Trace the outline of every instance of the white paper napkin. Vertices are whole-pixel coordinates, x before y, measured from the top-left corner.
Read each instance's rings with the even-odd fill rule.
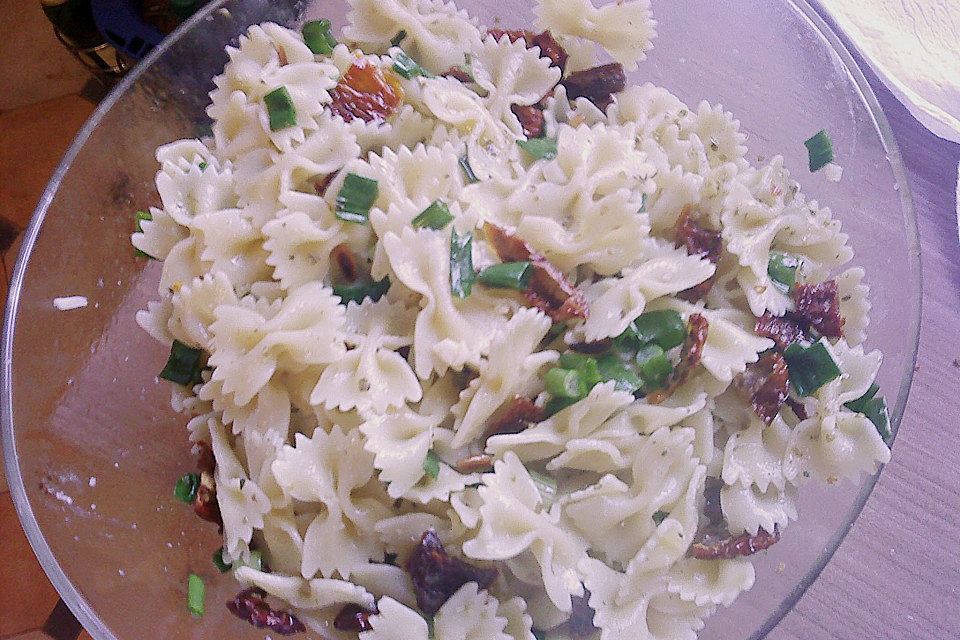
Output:
[[[960,143],[960,0],[820,0],[820,4],[846,33],[876,73],[917,119],[938,136]]]

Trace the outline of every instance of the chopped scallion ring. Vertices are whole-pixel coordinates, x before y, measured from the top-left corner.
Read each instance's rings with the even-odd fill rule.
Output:
[[[446,204],[440,200],[436,200],[412,220],[412,225],[417,228],[427,228],[437,230],[444,229],[454,218]]]
[[[266,107],[271,131],[276,131],[296,125],[297,121],[296,109],[292,99],[286,87],[281,86],[266,94],[263,99]]]
[[[466,152],[463,156],[459,158],[459,163],[464,172],[469,184],[474,184],[480,181],[473,170],[469,160],[469,152]]]
[[[436,453],[431,448],[428,452],[423,464],[423,471],[428,477],[434,480],[438,478],[440,470],[440,460]]]
[[[163,379],[185,386],[199,383],[201,379],[202,366],[201,362],[203,351],[189,346],[177,340],[174,340],[167,363],[158,376]]]
[[[799,343],[794,343],[788,346],[784,353],[784,357],[787,363],[790,381],[797,393],[803,397],[810,396],[823,386],[841,375],[841,371],[838,366],[825,342],[824,338],[806,348]]]
[[[180,477],[175,484],[174,493],[175,498],[184,503],[190,503],[194,502],[200,486],[201,482],[199,475],[195,473],[188,473]]]
[[[346,177],[336,199],[336,217],[346,222],[361,224],[367,224],[370,209],[379,196],[379,189],[377,180],[361,176],[350,172]]]
[[[834,160],[834,151],[832,146],[832,142],[826,130],[821,130],[816,134],[804,143],[808,151],[809,167],[810,172],[816,172]]]
[[[406,30],[401,30],[390,40],[391,46],[398,47],[408,35]]]
[[[540,159],[551,160],[556,158],[558,151],[556,138],[534,138],[527,140],[517,140],[517,144],[529,155],[535,160],[542,160]]]
[[[212,556],[212,561],[214,565],[220,573],[226,573],[232,569],[232,564],[225,562],[223,555],[223,547],[220,547]]]
[[[491,266],[480,272],[477,276],[477,281],[489,287],[511,289],[523,292],[528,286],[533,270],[530,261],[504,263]]]
[[[869,388],[861,397],[844,404],[845,407],[856,413],[862,414],[871,421],[884,441],[888,443],[892,435],[889,423],[889,413],[884,397],[876,397],[880,387],[874,383]]]
[[[472,234],[468,232],[461,237],[454,228],[451,233],[450,254],[450,270],[449,274],[451,293],[458,298],[466,298],[471,294],[473,284],[476,278],[476,274],[473,267],[472,254]]]
[[[649,344],[641,347],[636,356],[636,360],[643,383],[644,390],[648,392],[658,389],[663,388],[673,369],[672,364],[662,348],[656,344]]]
[[[144,221],[152,221],[152,215],[150,212],[142,211],[137,211],[135,215],[135,228],[137,233],[144,233],[141,224]],[[135,249],[135,256],[150,259],[155,259],[154,257],[139,249]]]
[[[665,351],[669,350],[683,343],[687,334],[687,327],[679,313],[673,310],[661,310],[643,313],[631,322],[626,331],[617,338],[615,342],[621,350],[626,351],[636,350],[647,344],[654,343]]]
[[[191,573],[188,580],[188,588],[187,601],[189,611],[195,616],[202,617],[205,613],[205,585],[202,579],[198,576]]]
[[[395,53],[393,69],[404,78],[409,80],[416,76],[421,76],[427,78],[433,77],[433,75],[425,69],[404,52],[401,50]]]
[[[581,399],[587,395],[588,391],[578,371],[573,369],[555,368],[551,368],[546,374],[544,378],[545,390],[553,397]]]
[[[304,42],[313,54],[327,55],[333,52],[333,50],[338,44],[336,39],[332,34],[330,21],[326,19],[322,19],[317,21],[310,21],[304,24],[302,31]]]
[[[792,288],[796,281],[796,276],[800,263],[799,259],[794,255],[777,251],[772,251],[769,256],[767,273],[776,286],[784,292],[788,292]]]
[[[661,510],[657,510],[652,516],[652,518],[658,527],[669,515],[669,513]]]
[[[587,388],[587,394],[595,386],[602,381],[598,368],[597,360],[592,357],[574,352],[570,351],[561,354],[558,364],[563,368],[576,370],[579,374],[581,379]]]
[[[628,368],[614,355],[607,355],[597,361],[598,370],[603,382],[615,381],[615,390],[625,391],[631,393],[635,393],[644,387],[644,382],[636,373]]]
[[[262,552],[258,550],[252,550],[249,555],[249,559],[243,564],[257,571],[263,571],[263,563]]]

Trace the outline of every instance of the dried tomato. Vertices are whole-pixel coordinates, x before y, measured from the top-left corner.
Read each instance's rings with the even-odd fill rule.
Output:
[[[381,122],[394,113],[403,100],[403,91],[398,80],[391,71],[385,72],[371,62],[362,60],[353,64],[341,78],[337,85],[331,92],[331,109],[334,115],[340,116],[344,121],[348,122],[359,119],[368,122]]]
[[[696,542],[691,545],[691,555],[695,558],[703,560],[731,559],[753,555],[774,545],[780,540],[779,528],[775,526],[773,533],[769,533],[763,529],[759,529],[757,535],[751,535],[745,532],[737,536],[729,536],[725,538],[719,538],[708,534],[701,542]]]
[[[612,63],[576,72],[564,79],[561,83],[566,89],[568,98],[572,100],[581,97],[585,97],[602,111],[613,102],[613,94],[621,92],[626,88],[626,76],[622,64],[618,63]]]
[[[504,35],[508,36],[511,42],[524,41],[528,47],[540,47],[540,56],[551,59],[551,65],[559,68],[563,72],[569,57],[566,51],[553,36],[549,30],[537,34],[528,30],[505,30],[504,29],[489,29],[487,33],[492,36],[498,42]]]
[[[798,284],[793,287],[792,294],[795,305],[795,312],[797,316],[808,323],[814,329],[822,335],[828,337],[842,337],[842,331],[844,320],[840,313],[838,286],[836,280],[829,280],[818,284]]]
[[[789,393],[789,376],[786,362],[780,353],[772,351],[761,356],[758,361],[747,366],[746,370],[737,379],[737,386],[748,398],[755,413],[768,424],[772,422],[786,401]]]
[[[331,250],[331,256],[333,263],[337,265],[340,271],[342,278],[347,282],[355,282],[360,276],[357,258],[348,244],[344,243],[338,245]]]
[[[419,608],[428,615],[436,613],[440,608],[460,587],[469,582],[476,582],[481,590],[489,587],[497,575],[497,570],[492,568],[480,568],[448,555],[434,529],[429,529],[422,536],[420,542],[410,555],[405,567],[411,576]]]
[[[465,70],[459,66],[455,66],[440,74],[442,77],[449,77],[457,80],[464,84],[474,82],[474,78]]]
[[[528,106],[512,105],[511,110],[517,117],[522,127],[524,135],[528,138],[539,138],[544,134],[545,120],[543,112],[535,106]]]
[[[543,311],[555,322],[563,322],[574,317],[587,318],[589,313],[585,296],[560,270],[523,240],[488,222],[484,228],[487,236],[501,260],[508,262],[528,261],[532,263],[533,273],[528,288],[522,293],[531,305]]]
[[[720,232],[705,227],[691,217],[691,210],[690,206],[684,206],[675,226],[676,246],[685,248],[689,255],[700,256],[714,264],[718,264],[722,251],[722,238]],[[702,299],[713,286],[713,277],[703,282],[678,294],[679,298],[692,302]]]
[[[521,396],[514,396],[491,420],[485,434],[486,438],[494,435],[518,433],[528,428],[531,424],[539,422],[545,419],[545,412],[543,408],[537,406],[531,399]]]
[[[305,625],[289,612],[275,610],[265,601],[266,593],[262,590],[254,587],[244,590],[232,600],[226,603],[228,610],[233,614],[257,628],[264,628],[281,635],[291,635],[306,631]]]
[[[346,631],[359,632],[372,630],[373,628],[369,620],[370,616],[378,614],[377,610],[369,610],[364,608],[357,604],[349,604],[344,606],[334,619],[334,628],[341,631]]]
[[[755,326],[755,332],[760,336],[774,340],[777,349],[782,352],[791,344],[797,341],[805,335],[801,322],[796,316],[789,312],[782,316],[776,316],[767,311],[758,320]]]
[[[671,373],[665,388],[647,395],[648,402],[652,404],[659,404],[671,396],[688,378],[691,371],[701,362],[703,350],[709,329],[709,323],[706,317],[698,313],[690,315],[688,319],[687,335],[682,346],[679,361]]]
[[[457,462],[455,466],[460,473],[467,474],[482,472],[487,471],[493,468],[493,458],[486,454],[470,456],[462,459]]]
[[[200,440],[197,444],[197,465],[200,472],[200,485],[194,498],[193,507],[195,514],[203,520],[217,524],[222,531],[223,524],[222,517],[216,495],[216,483],[214,477],[216,462],[212,449],[208,443]]]
[[[606,352],[613,344],[613,339],[610,338],[589,342],[581,342],[570,345],[570,349],[576,352],[584,354],[594,355]]]

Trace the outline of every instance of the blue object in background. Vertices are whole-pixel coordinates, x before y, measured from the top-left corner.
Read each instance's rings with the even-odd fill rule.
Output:
[[[98,29],[107,41],[118,50],[130,57],[138,60],[142,58],[161,42],[164,36],[156,27],[141,19],[137,0],[91,0],[93,16]]]

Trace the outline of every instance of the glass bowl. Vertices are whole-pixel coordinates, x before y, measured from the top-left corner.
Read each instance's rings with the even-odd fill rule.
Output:
[[[155,294],[159,265],[135,259],[129,241],[135,210],[156,202],[154,149],[163,142],[195,135],[204,125],[207,94],[226,60],[223,48],[251,24],[269,20],[290,25],[320,14],[321,3],[286,0],[230,0],[213,3],[159,47],[117,87],[82,130],[49,184],[25,237],[10,289],[3,340],[2,423],[5,461],[13,498],[31,544],[62,598],[97,640],[214,638],[262,639],[265,634],[233,619],[222,604],[239,590],[231,578],[217,576],[209,556],[220,544],[215,530],[172,501],[170,488],[190,455],[183,419],[169,409],[169,388],[154,377],[167,357],[164,349],[138,328],[133,317]],[[921,293],[918,238],[904,170],[886,120],[858,67],[833,33],[804,0],[717,2],[706,0],[660,0],[653,6],[660,26],[655,50],[630,80],[663,84],[693,106],[703,98],[722,104],[739,118],[753,157],[782,153],[809,196],[830,205],[848,232],[873,290],[869,346],[883,349],[886,359],[878,379],[892,403],[892,425],[898,426],[908,394],[917,351]],[[782,542],[757,559],[756,587],[709,620],[701,638],[732,640],[763,637],[792,606],[829,560],[869,495],[875,476],[857,486],[807,487],[801,492],[799,521],[791,525]],[[838,185],[807,173],[804,140],[823,127],[830,131],[844,175]],[[486,24],[525,25],[532,21],[531,0],[459,1]],[[192,571],[206,578],[208,614],[193,620],[186,607],[186,575]],[[51,300],[64,295],[86,295],[90,305],[79,311],[57,312]],[[327,0],[321,9],[339,28],[345,21],[346,0]]]

